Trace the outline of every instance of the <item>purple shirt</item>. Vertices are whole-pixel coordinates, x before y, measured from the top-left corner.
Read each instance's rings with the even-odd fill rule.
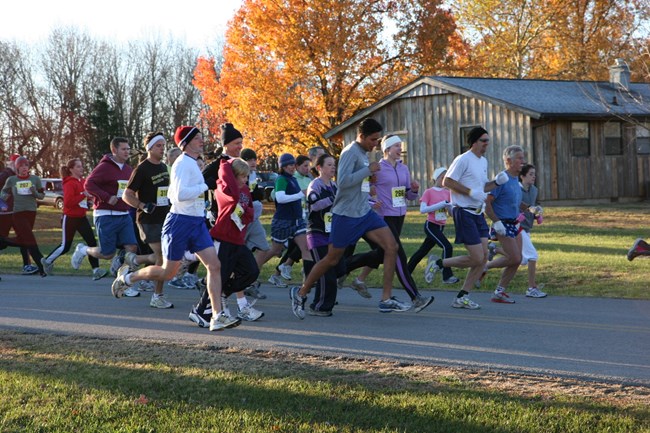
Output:
[[[380,161],[380,170],[375,173],[376,177],[376,181],[374,184],[378,201],[382,204],[380,208],[375,211],[381,216],[401,216],[405,215],[407,210],[406,201],[418,199],[418,193],[411,191],[411,182],[410,173],[408,167],[399,160],[394,168],[385,158]],[[404,199],[400,201],[400,194],[404,193]],[[403,205],[397,206],[393,205],[402,203],[403,201]]]

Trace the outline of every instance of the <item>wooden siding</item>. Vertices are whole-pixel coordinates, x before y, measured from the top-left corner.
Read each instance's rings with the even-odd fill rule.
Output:
[[[405,160],[410,169],[412,178],[420,183],[422,190],[433,185],[432,174],[436,167],[449,165],[457,155],[466,149],[466,143],[461,144],[461,128],[481,125],[490,132],[491,143],[485,156],[488,160],[490,177],[503,169],[502,152],[509,145],[523,146],[527,159],[537,167],[537,183],[540,201],[617,200],[621,198],[650,198],[650,156],[636,156],[635,129],[629,126],[623,128],[623,140],[624,154],[619,156],[604,156],[604,121],[590,121],[590,157],[576,157],[572,155],[570,120],[532,119],[526,114],[479,99],[449,92],[424,83],[376,110],[370,115],[382,124],[385,132],[399,132],[407,142]],[[343,143],[348,144],[356,138],[356,124],[342,131]]]

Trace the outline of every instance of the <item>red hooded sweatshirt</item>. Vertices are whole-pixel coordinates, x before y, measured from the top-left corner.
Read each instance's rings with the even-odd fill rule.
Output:
[[[245,185],[240,189],[237,184],[237,180],[234,174],[231,166],[233,159],[222,159],[219,168],[219,177],[217,181],[217,189],[215,192],[215,196],[218,206],[218,213],[216,221],[210,232],[211,236],[218,241],[223,241],[238,245],[244,245],[245,241],[246,227],[240,229],[231,217],[239,204],[243,212],[240,217],[241,223],[246,226],[252,221],[254,216],[251,193],[247,185]]]
[[[94,208],[126,212],[130,207],[120,198],[130,178],[133,169],[125,162],[121,168],[113,159],[111,154],[106,154],[86,179],[85,187],[88,192],[94,196]],[[118,196],[119,199],[115,205],[110,205],[108,202],[111,196]]]

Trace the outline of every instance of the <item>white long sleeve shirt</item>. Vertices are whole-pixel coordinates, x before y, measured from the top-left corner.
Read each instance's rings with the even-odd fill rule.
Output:
[[[183,215],[205,217],[205,203],[204,192],[208,190],[208,186],[205,182],[201,172],[195,159],[184,153],[174,162],[171,169],[168,196],[171,206],[170,212]]]

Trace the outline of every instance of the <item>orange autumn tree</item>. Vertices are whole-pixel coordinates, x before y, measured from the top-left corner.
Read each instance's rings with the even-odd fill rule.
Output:
[[[449,43],[457,40],[453,18],[441,5],[440,0],[244,0],[243,5],[229,24],[224,51],[224,62],[217,84],[209,83],[216,98],[204,101],[214,110],[224,110],[229,121],[244,133],[247,144],[263,154],[278,154],[286,149],[301,153],[311,146],[320,145],[335,155],[342,149],[322,138],[325,132],[420,74],[429,73],[446,64],[450,60]],[[200,91],[205,92],[204,84],[197,80]]]
[[[470,55],[472,68],[467,71],[466,75],[511,78],[590,79],[607,79],[608,67],[617,56],[632,59],[637,46],[641,40],[639,31],[648,25],[649,0],[456,0],[452,3],[460,28],[470,44]]]

